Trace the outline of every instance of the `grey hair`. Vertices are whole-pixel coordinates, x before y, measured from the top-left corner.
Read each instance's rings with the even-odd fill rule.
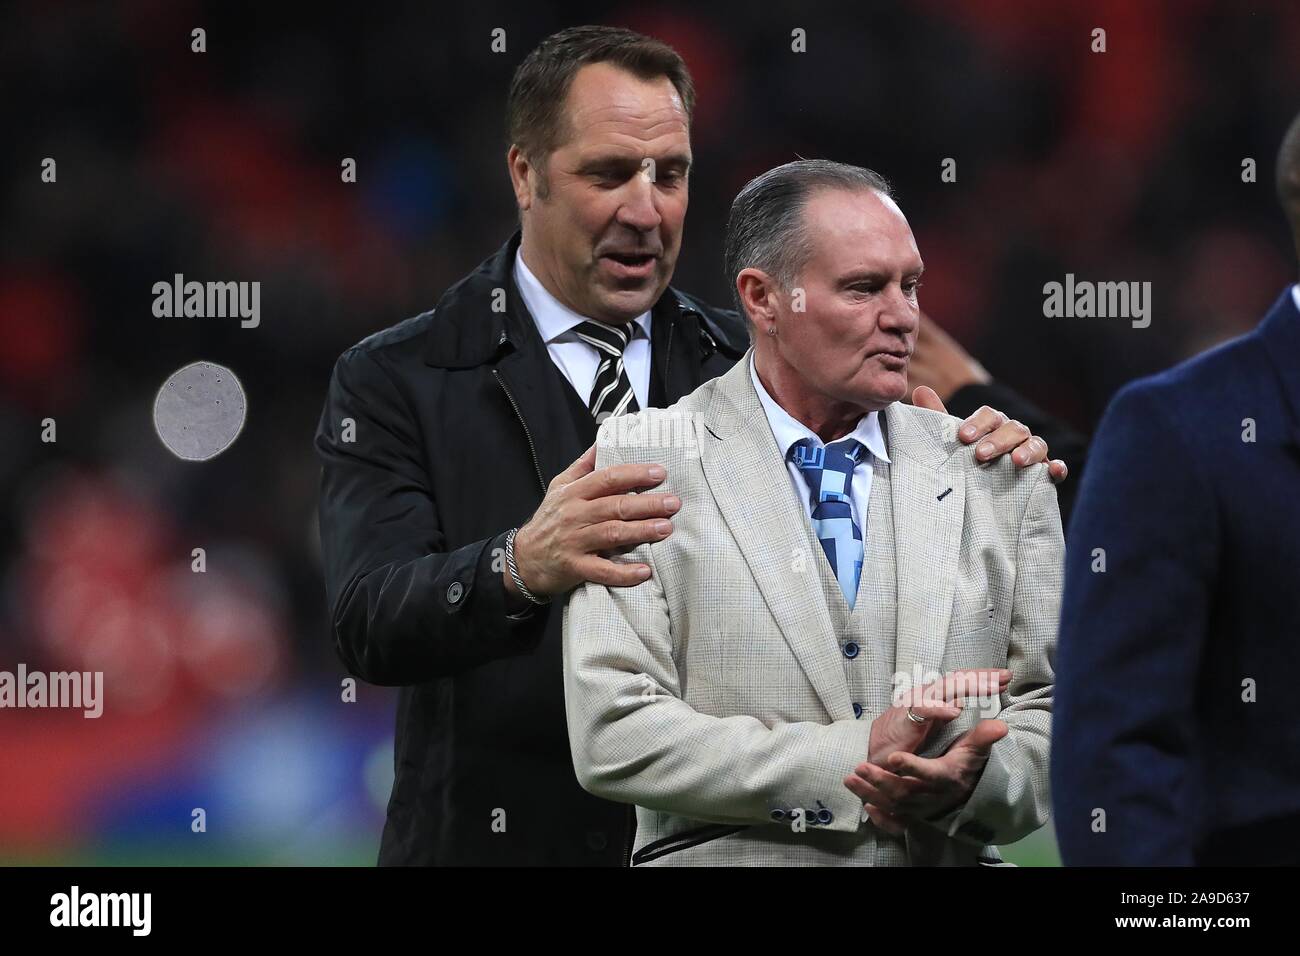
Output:
[[[789,290],[811,255],[812,247],[803,225],[803,210],[811,195],[819,189],[870,190],[892,199],[892,188],[884,177],[869,169],[823,159],[801,159],[774,168],[757,176],[744,186],[733,201],[727,223],[724,254],[726,274],[738,311],[745,313],[734,281],[741,270],[755,267],[773,277],[783,290]]]

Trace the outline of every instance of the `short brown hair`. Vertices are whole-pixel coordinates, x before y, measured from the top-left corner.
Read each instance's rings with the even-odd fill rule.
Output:
[[[667,44],[627,29],[595,25],[566,28],[546,38],[526,56],[513,75],[507,102],[508,137],[536,165],[560,145],[566,133],[562,108],[574,76],[581,67],[590,64],[608,62],[643,79],[667,76],[679,94],[689,122],[695,101],[693,81],[681,56]]]

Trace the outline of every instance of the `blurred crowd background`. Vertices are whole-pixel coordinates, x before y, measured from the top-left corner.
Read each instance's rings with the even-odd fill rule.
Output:
[[[334,358],[364,335],[432,306],[444,288],[496,249],[516,225],[504,161],[503,103],[512,69],[540,38],[566,25],[596,21],[629,26],[671,42],[689,62],[700,95],[693,128],[692,200],[676,284],[717,303],[727,300],[719,250],[729,201],[751,175],[797,156],[834,158],[876,168],[894,182],[928,267],[921,305],[996,376],[1088,432],[1119,385],[1250,328],[1295,273],[1295,259],[1273,197],[1273,155],[1300,100],[1300,5],[1295,2],[922,0],[906,3],[715,3],[311,5],[162,2],[50,4],[29,0],[9,5],[0,42],[0,168],[0,669],[104,670],[108,708],[98,721],[60,710],[0,710],[0,862],[373,863],[391,776],[392,691],[361,686],[355,703],[343,703],[320,582],[313,434]],[[153,432],[155,392],[175,369],[201,358],[231,367],[248,393],[248,423],[230,450],[205,464],[174,459]],[[1152,326],[1134,330],[1125,319],[1044,319],[1042,286],[1065,277],[1152,282]],[[262,282],[260,327],[243,329],[237,319],[154,318],[152,286],[178,273],[189,279]],[[1033,864],[1055,860],[1049,832],[1010,856]],[[357,183],[339,181],[344,157],[357,160]],[[1093,27],[1106,29],[1107,53],[1091,53]],[[207,53],[190,52],[193,28],[206,29]],[[939,181],[945,157],[957,159],[957,182]],[[206,574],[189,569],[194,547],[207,550]],[[191,832],[191,810],[206,809],[207,833]],[[57,160],[57,183],[41,182],[43,158]],[[806,30],[807,53],[791,52],[792,29]],[[1246,157],[1258,161],[1258,183],[1241,181]],[[44,418],[56,419],[57,442],[40,441]],[[493,29],[505,29],[506,52],[491,51]]]

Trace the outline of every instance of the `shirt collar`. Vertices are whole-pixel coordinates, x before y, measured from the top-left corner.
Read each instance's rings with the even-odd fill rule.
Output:
[[[819,446],[824,444],[817,435],[783,409],[768,393],[757,375],[751,351],[749,366],[751,378],[783,458],[787,456],[792,445],[805,438],[810,438]],[[839,440],[854,438],[863,444],[873,455],[886,463],[890,463],[879,421],[879,412],[871,411],[860,418],[853,431]]]
[[[535,323],[544,342],[548,345],[569,333],[578,325],[589,319],[570,309],[553,296],[527,266],[522,257],[521,251],[516,251],[514,270],[514,278],[527,308]],[[647,311],[635,319],[648,340],[650,334],[651,312]]]

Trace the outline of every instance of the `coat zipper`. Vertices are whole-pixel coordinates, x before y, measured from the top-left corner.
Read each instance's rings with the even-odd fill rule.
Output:
[[[504,381],[499,374],[499,370],[493,369],[493,374],[504,392],[524,430],[535,470],[544,496],[547,489],[540,467],[531,433],[515,399]],[[628,823],[624,825],[623,842],[623,864],[625,868],[630,867],[632,848],[632,841],[629,834],[631,830],[635,825],[635,811],[633,806],[629,804],[627,808]],[[670,342],[671,340],[671,325],[670,327]]]
[[[505,382],[501,377],[498,369],[493,369],[493,374],[506,395],[524,431],[532,459],[542,492],[544,497],[547,489],[546,483],[543,477],[531,433],[520,411],[517,403]]]
[[[543,478],[531,433],[515,399],[504,381],[501,377],[498,370],[494,369],[493,374],[506,395],[525,433],[536,473],[544,495],[546,491],[546,484]],[[622,858],[624,867],[630,867],[633,843],[631,835],[636,824],[635,809],[630,803],[627,807],[627,823],[624,828]],[[671,322],[669,328],[664,375],[666,388],[672,356],[672,342],[677,322]]]
[[[635,805],[627,803],[626,821],[623,830],[623,841],[622,864],[623,868],[630,868],[632,863],[634,836],[636,825]]]
[[[627,813],[622,837],[623,841],[622,864],[624,868],[630,868],[632,864],[633,849],[636,826],[636,813],[634,804],[627,804]],[[670,386],[670,378],[669,371],[671,364],[673,335],[675,331],[676,321],[669,322],[664,372],[663,391],[665,401],[670,404],[673,402],[669,392]]]
[[[667,354],[665,362],[664,375],[664,391],[665,399],[671,404],[672,400],[669,397],[669,384],[670,380],[669,371],[672,354],[672,344],[673,334],[675,330],[676,322],[675,320],[669,323],[669,329],[667,343]]]

